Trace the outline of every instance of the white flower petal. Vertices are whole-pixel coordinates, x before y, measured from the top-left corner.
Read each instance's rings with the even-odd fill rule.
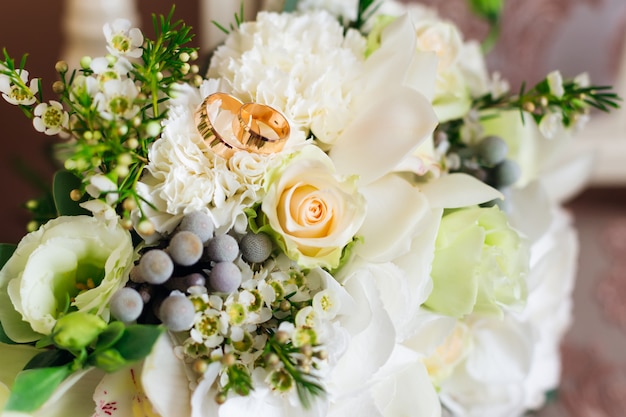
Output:
[[[501,192],[490,186],[469,175],[460,173],[453,173],[455,174],[446,175],[424,184],[420,186],[421,190],[426,196],[428,201],[433,208],[458,208],[471,206],[504,197]]]
[[[429,208],[428,202],[424,194],[405,180],[395,175],[388,175],[366,187],[362,191],[367,201],[367,215],[358,235],[363,237],[364,242],[355,248],[356,253],[369,260],[384,262],[395,258],[407,252],[416,225]]]
[[[175,417],[191,415],[191,393],[188,386],[189,383],[184,363],[174,353],[173,345],[168,335],[164,334],[157,341],[150,355],[145,359],[141,376],[141,383],[150,402],[161,417]]]
[[[410,416],[429,417],[441,417],[441,408],[438,396],[425,368],[416,355],[404,348],[398,347],[394,352],[388,365],[383,369],[382,373],[392,370],[391,374],[374,388],[374,398],[384,417]]]
[[[346,175],[355,174],[359,175],[364,185],[372,182],[393,170],[404,157],[414,151],[426,137],[432,133],[437,123],[437,119],[430,103],[423,95],[412,89],[400,87],[382,96],[376,97],[370,107],[360,112],[352,122],[339,137],[329,154],[335,165],[338,173]]]

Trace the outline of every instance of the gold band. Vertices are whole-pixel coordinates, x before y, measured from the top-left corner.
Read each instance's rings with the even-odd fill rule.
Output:
[[[215,93],[206,97],[195,113],[195,122],[198,131],[212,151],[223,158],[228,159],[236,152],[242,150],[262,154],[269,154],[281,151],[290,133],[289,123],[281,113],[269,106],[256,103],[243,103],[238,99],[226,93]],[[217,120],[221,111],[231,112],[231,126],[226,125],[223,129],[215,126],[216,120],[211,119],[212,115]],[[214,107],[216,102],[220,103],[218,109]]]
[[[289,136],[290,132],[290,126],[286,119],[281,113],[269,106],[256,103],[246,103],[240,107],[237,118],[233,120],[233,130],[240,142],[248,151],[263,154],[268,154],[280,152]]]
[[[222,93],[215,93],[208,96],[202,103],[195,114],[195,122],[198,131],[204,139],[205,143],[211,148],[213,152],[222,157],[228,159],[237,151],[243,149],[241,143],[234,137],[230,137],[229,131],[224,135],[220,134],[216,129],[214,125],[215,121],[212,121],[209,116],[209,108],[216,102],[220,101],[219,111],[228,111],[233,114],[233,119],[243,105],[243,103],[236,98],[228,94]]]

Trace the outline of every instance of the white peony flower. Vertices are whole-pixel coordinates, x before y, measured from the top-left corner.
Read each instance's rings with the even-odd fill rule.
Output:
[[[354,82],[360,72],[364,59],[365,39],[354,30],[349,30],[345,36],[343,28],[331,14],[319,11],[300,15],[290,14],[259,13],[256,21],[244,23],[228,37],[224,45],[215,50],[207,76],[224,80],[229,86],[229,92],[245,101],[251,101],[269,105],[282,111],[289,121],[293,121],[292,129],[302,130],[306,135],[311,133],[322,142],[332,144],[353,116],[353,97],[360,86]]]

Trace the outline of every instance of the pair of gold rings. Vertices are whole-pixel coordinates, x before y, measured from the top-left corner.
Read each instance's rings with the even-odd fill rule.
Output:
[[[208,96],[202,103],[195,113],[195,120],[197,129],[213,152],[227,160],[236,152],[243,150],[256,153],[267,154],[280,152],[289,136],[290,126],[286,119],[280,112],[269,106],[256,103],[244,103],[235,97],[225,93],[215,93]]]

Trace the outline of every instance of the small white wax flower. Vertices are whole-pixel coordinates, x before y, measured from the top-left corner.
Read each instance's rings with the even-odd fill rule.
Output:
[[[562,113],[549,113],[542,118],[538,126],[541,133],[548,139],[554,138],[562,124]]]
[[[502,78],[502,75],[498,72],[493,72],[490,83],[490,92],[493,98],[496,99],[501,97],[508,93],[510,89],[510,85],[506,80]]]
[[[117,185],[110,179],[104,175],[100,174],[96,174],[89,178],[89,183],[86,187],[86,190],[89,195],[94,198],[99,198],[101,194],[105,193],[106,194],[105,198],[108,204],[114,203],[118,198],[118,194],[114,192],[118,189]]]
[[[553,71],[548,74],[546,78],[551,94],[558,98],[562,97],[564,93],[563,80],[560,71]]]
[[[307,306],[298,311],[295,318],[295,323],[296,327],[303,327],[314,328],[319,327],[320,318],[312,306]]]
[[[114,63],[111,64],[110,60],[105,57],[97,57],[92,60],[90,66],[94,73],[97,77],[100,87],[103,88],[105,82],[112,80],[120,80],[127,76],[132,68],[132,64],[126,59],[122,57],[116,58]]]
[[[141,46],[143,43],[143,35],[138,28],[131,28],[131,22],[125,19],[117,19],[111,24],[105,24],[103,30],[107,43],[107,49],[113,56],[124,56],[134,58],[139,58],[142,54]]]
[[[322,319],[332,320],[337,315],[341,308],[341,301],[337,293],[331,289],[326,289],[319,292],[313,297],[313,309],[316,315],[317,315]]]
[[[52,100],[48,103],[41,103],[35,107],[34,112],[33,124],[35,129],[48,135],[55,135],[61,133],[62,129],[68,127],[69,118],[69,114],[64,110],[62,104]]]
[[[32,79],[28,86],[28,71],[24,70],[18,70],[17,73],[19,74],[20,78],[23,83],[23,87],[12,82],[10,77],[0,73],[0,91],[4,99],[11,104],[16,105],[33,105],[37,100],[35,96],[39,90],[38,79]]]
[[[588,73],[587,72],[583,72],[575,77],[574,79],[574,83],[579,87],[584,88],[589,87],[591,84],[590,78]]]
[[[98,110],[103,118],[108,119],[121,118],[129,120],[135,116],[139,112],[139,107],[133,103],[138,94],[138,90],[134,83],[131,79],[120,80],[114,79],[104,83],[102,92],[96,95],[95,100],[97,103]]]

